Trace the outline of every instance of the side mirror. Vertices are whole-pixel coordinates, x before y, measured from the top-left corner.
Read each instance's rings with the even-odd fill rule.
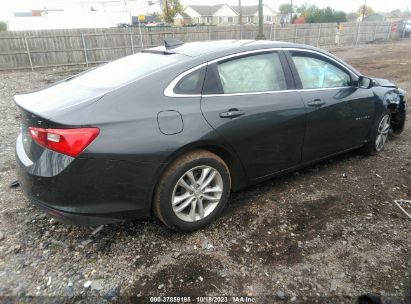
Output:
[[[371,88],[374,84],[373,80],[371,78],[364,76],[360,76],[358,80],[358,86],[359,88],[363,88],[367,89]]]

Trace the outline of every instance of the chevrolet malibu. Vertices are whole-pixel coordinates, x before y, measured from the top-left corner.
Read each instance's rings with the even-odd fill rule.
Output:
[[[194,231],[214,221],[222,212],[230,193],[281,174],[357,148],[370,155],[381,152],[386,144],[388,132],[401,133],[405,123],[406,93],[390,81],[364,76],[351,66],[325,51],[305,45],[266,41],[220,41],[185,43],[175,40],[166,40],[164,46],[148,49],[59,82],[45,89],[33,93],[15,96],[15,101],[22,113],[22,126],[16,142],[19,182],[29,199],[48,214],[66,223],[93,225],[121,221],[154,214],[168,227],[181,231]]]

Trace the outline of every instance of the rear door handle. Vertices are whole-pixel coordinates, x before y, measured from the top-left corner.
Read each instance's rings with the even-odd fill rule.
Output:
[[[223,112],[218,115],[222,118],[233,118],[241,116],[245,114],[245,112],[234,108],[233,109],[229,109],[227,112]]]
[[[325,101],[323,101],[320,99],[314,99],[314,100],[307,103],[308,106],[313,107],[320,107],[324,105],[325,103]]]

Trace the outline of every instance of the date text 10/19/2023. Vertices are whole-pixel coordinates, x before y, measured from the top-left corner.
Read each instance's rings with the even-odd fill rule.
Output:
[[[150,302],[153,303],[256,303],[256,299],[254,297],[246,296],[208,296],[188,297],[180,296],[182,297],[176,296],[160,296],[158,297],[150,297]]]

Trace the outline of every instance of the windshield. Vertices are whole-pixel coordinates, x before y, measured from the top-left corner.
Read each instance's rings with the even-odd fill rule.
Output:
[[[178,54],[166,54],[144,53],[138,53],[111,62],[67,80],[82,86],[93,88],[114,88],[132,81],[166,66],[173,64],[186,58],[186,56]]]

